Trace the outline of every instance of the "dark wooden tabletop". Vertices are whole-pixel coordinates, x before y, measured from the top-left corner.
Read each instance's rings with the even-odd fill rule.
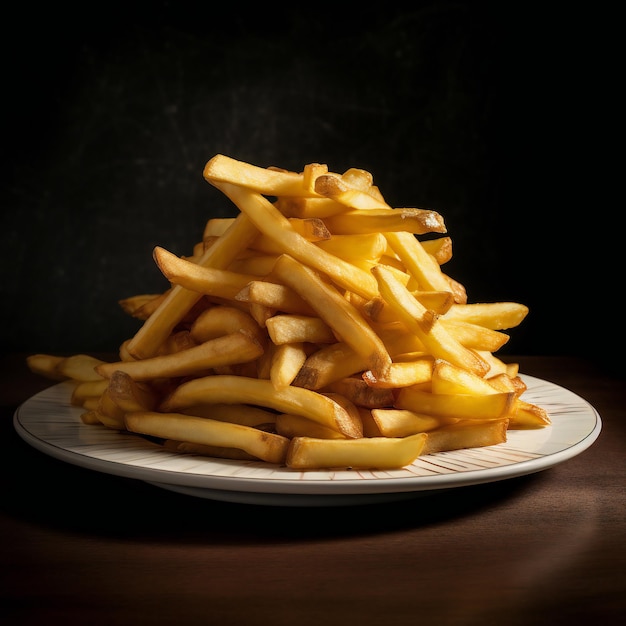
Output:
[[[11,418],[18,405],[52,383],[27,372],[22,355],[1,356],[0,553],[0,623],[8,626],[32,624],[96,625],[191,624],[391,626],[397,624],[433,624],[439,626],[619,624],[626,615],[626,402],[623,377],[582,359],[551,357],[517,357],[522,372],[558,383],[589,401],[601,415],[604,427],[597,441],[580,455],[542,472],[500,482],[449,490],[398,502],[341,507],[281,507],[227,503],[173,493],[139,481],[103,474],[58,461],[28,446],[15,432]]]

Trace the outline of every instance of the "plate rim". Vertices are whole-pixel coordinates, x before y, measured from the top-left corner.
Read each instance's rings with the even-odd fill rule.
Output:
[[[125,462],[97,458],[74,451],[33,434],[24,423],[24,417],[34,410],[35,404],[65,389],[68,395],[74,385],[69,380],[52,385],[28,398],[15,410],[13,421],[15,430],[25,442],[41,452],[59,460],[94,471],[138,480],[177,491],[214,499],[221,492],[230,499],[237,498],[245,499],[247,494],[254,494],[253,501],[260,496],[300,496],[327,497],[419,493],[499,481],[543,471],[578,455],[590,447],[597,439],[602,429],[602,419],[595,407],[576,393],[551,381],[520,373],[520,377],[532,388],[541,384],[568,395],[580,408],[589,411],[593,426],[583,438],[555,452],[492,468],[459,471],[429,476],[362,477],[359,470],[346,470],[355,473],[353,479],[338,480],[298,478],[313,472],[294,470],[294,477],[276,479],[230,476],[220,476],[213,474],[192,474],[173,470],[131,465]],[[268,465],[262,462],[232,461],[211,459],[211,461],[233,466]],[[83,408],[70,406],[56,405],[75,414],[82,412]],[[438,453],[429,457],[442,459],[456,451]],[[552,424],[546,428],[554,429],[560,422],[552,416]],[[91,429],[95,426],[79,424],[79,428]],[[486,447],[497,449],[508,444]],[[135,436],[122,433],[118,434],[123,437]],[[390,474],[382,471],[378,474]]]

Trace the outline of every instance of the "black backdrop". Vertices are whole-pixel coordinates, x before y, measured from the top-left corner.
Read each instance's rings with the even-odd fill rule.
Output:
[[[308,162],[322,162],[338,173],[352,166],[368,169],[391,205],[430,207],[443,214],[454,245],[454,257],[445,270],[466,286],[470,301],[516,300],[530,306],[529,315],[501,353],[613,355],[622,335],[611,329],[601,308],[612,296],[611,260],[618,255],[606,238],[615,230],[602,221],[603,207],[589,205],[580,162],[595,159],[579,150],[588,122],[584,104],[598,69],[590,66],[585,40],[595,16],[504,2],[449,2],[435,0],[411,3],[408,8],[302,4],[285,7],[274,3],[213,5],[209,2],[110,2],[64,12],[63,7],[14,9],[5,13],[3,45],[3,138],[1,243],[2,350],[61,352],[114,350],[139,327],[116,304],[121,297],[163,290],[167,285],[151,259],[154,245],[187,255],[209,217],[234,214],[231,204],[202,179],[203,164],[217,152],[258,165],[300,169]]]

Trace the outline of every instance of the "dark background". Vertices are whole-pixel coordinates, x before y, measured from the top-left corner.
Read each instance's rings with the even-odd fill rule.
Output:
[[[2,146],[0,242],[2,350],[44,352],[113,351],[139,327],[118,308],[117,300],[136,294],[161,291],[168,286],[151,259],[154,245],[188,255],[210,216],[234,215],[234,207],[201,177],[204,164],[217,152],[258,165],[301,170],[306,163],[322,162],[338,173],[352,166],[370,170],[390,205],[430,207],[443,214],[454,245],[454,259],[443,269],[466,286],[470,302],[512,300],[529,305],[529,317],[515,330],[501,354],[574,354],[609,359],[619,368],[623,339],[617,310],[621,281],[614,207],[606,205],[593,173],[603,155],[588,144],[601,133],[604,115],[596,104],[604,87],[613,39],[604,35],[617,17],[579,5],[558,9],[525,2],[449,2],[431,0],[396,9],[394,2],[381,6],[256,3],[224,6],[203,2],[110,2],[67,11],[60,5],[5,10],[2,43]]]

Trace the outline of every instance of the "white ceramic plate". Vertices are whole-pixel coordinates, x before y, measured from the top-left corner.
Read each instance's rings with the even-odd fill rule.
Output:
[[[83,424],[80,419],[81,409],[70,405],[71,383],[60,383],[37,394],[18,408],[14,416],[14,428],[24,440],[38,450],[63,461],[96,471],[137,479],[180,493],[217,500],[254,504],[290,506],[326,506],[369,503],[415,497],[426,492],[503,480],[544,470],[578,455],[592,445],[601,432],[601,419],[594,407],[571,391],[544,380],[522,375],[528,387],[523,399],[545,407],[553,423],[541,430],[509,431],[507,443],[488,447],[446,452],[421,457],[408,467],[393,471],[298,471],[261,462],[223,460],[171,452],[144,438],[98,426]]]

